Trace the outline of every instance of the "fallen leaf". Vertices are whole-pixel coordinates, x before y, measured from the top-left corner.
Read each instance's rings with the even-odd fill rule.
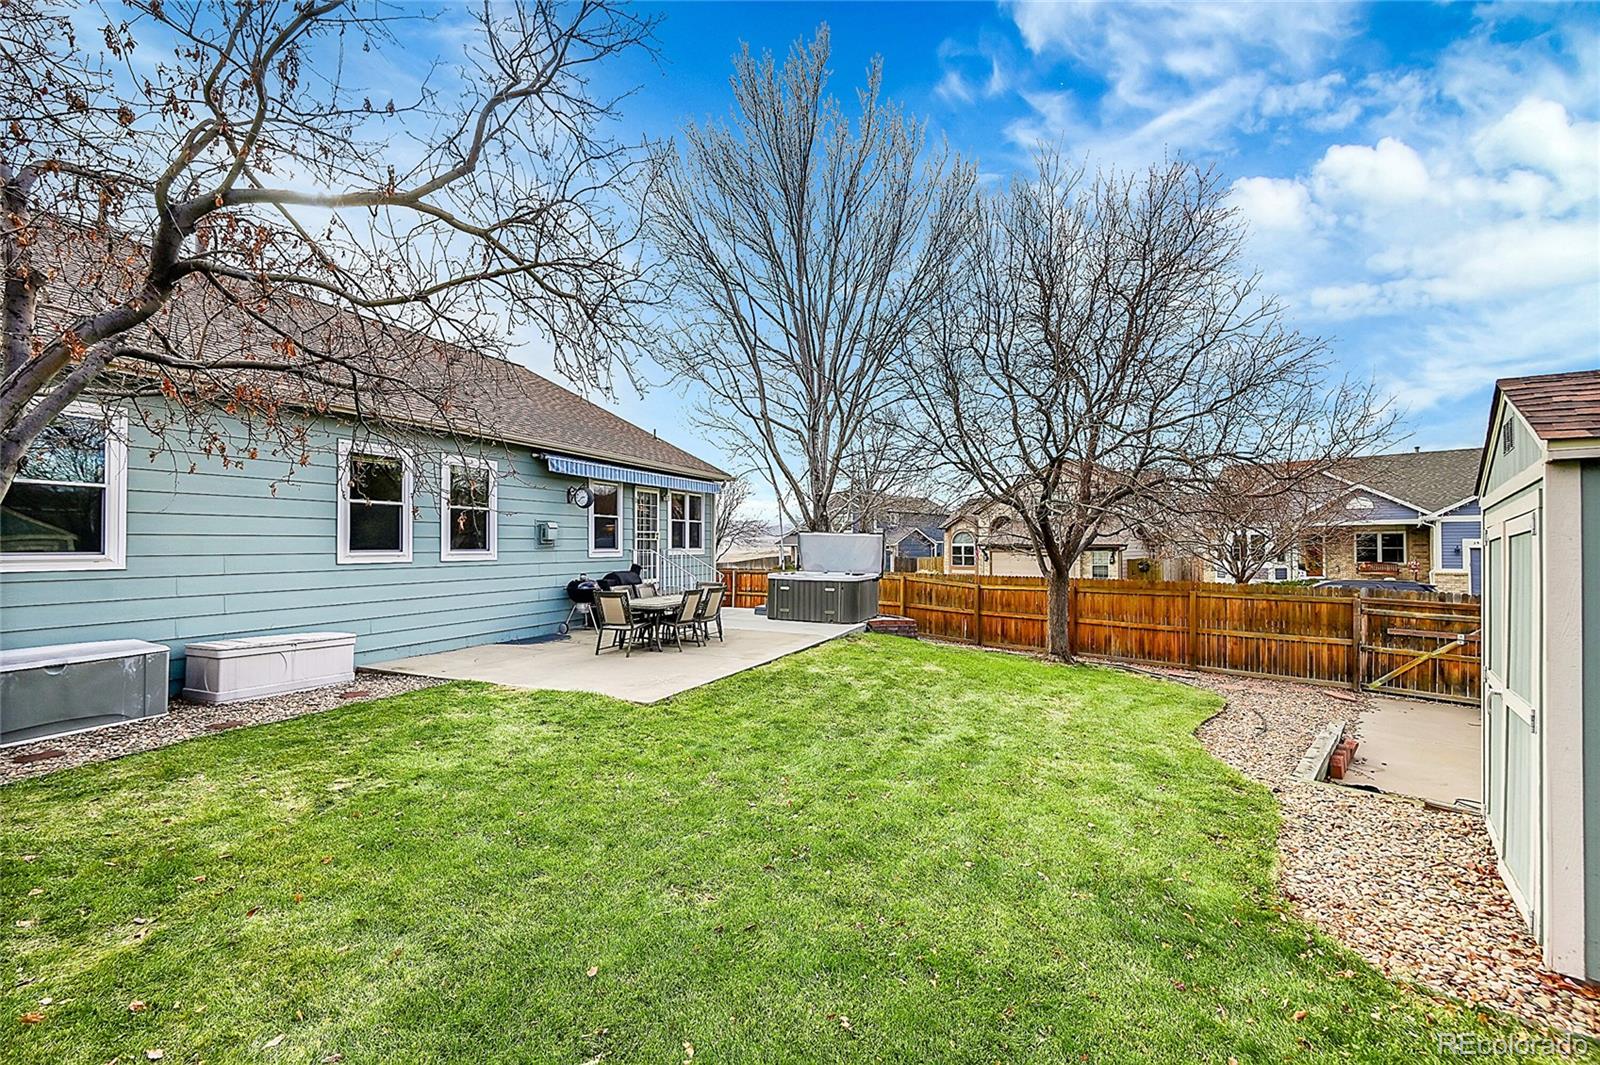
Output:
[[[587,977],[593,978],[597,976],[599,970],[598,966],[591,965],[586,971]]]
[[[1175,989],[1181,992],[1187,990],[1185,982],[1180,980],[1174,980],[1172,983]]]
[[[245,914],[246,918],[252,917],[258,913],[260,908],[259,906],[253,906],[248,909]]]
[[[191,882],[198,883],[202,883],[207,880],[207,876],[204,873],[193,877]]]
[[[22,860],[27,863],[31,863],[37,860],[37,855],[30,854],[22,855]]]
[[[340,1053],[330,1053],[321,1059],[323,1065],[335,1065],[343,1060],[343,1055]]]
[[[841,1014],[838,1019],[841,1027],[842,1028],[847,1031],[854,1031],[848,1016]]]
[[[52,997],[47,996],[39,999],[39,1005],[44,1006],[52,1005],[54,1001]]]
[[[128,1011],[135,1013],[141,1012],[147,1009],[147,1003],[142,1000],[134,999],[128,1005]]]
[[[29,928],[34,926],[35,921],[31,919],[17,920],[15,923],[17,928]]]
[[[1303,1020],[1308,1016],[1307,1011],[1302,1009],[1303,1010],[1296,1010],[1293,1015],[1293,1020],[1298,1022]]]
[[[45,1018],[44,1012],[34,1011],[22,1013],[19,1019],[22,1024],[35,1024],[43,1021]]]
[[[157,1061],[164,1058],[164,1050],[158,1049],[147,1049],[145,1053],[146,1059],[152,1061]]]
[[[263,1049],[273,1049],[280,1045],[286,1037],[286,1034],[279,1034],[266,1042],[263,1046]]]
[[[692,1043],[686,1040],[683,1042],[684,1056],[684,1063],[687,1065],[693,1059],[695,1051]]]
[[[45,890],[41,887],[35,887],[28,892],[29,897],[35,897],[43,894]]]

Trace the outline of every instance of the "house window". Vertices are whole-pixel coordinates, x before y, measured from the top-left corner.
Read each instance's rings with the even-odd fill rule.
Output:
[[[1091,579],[1110,579],[1112,575],[1113,552],[1109,550],[1094,550],[1089,553],[1090,557]]]
[[[617,556],[622,554],[620,534],[620,489],[615,483],[591,482],[592,501],[589,520],[589,552],[591,556]]]
[[[963,531],[955,534],[951,537],[950,562],[952,568],[973,568],[976,563],[976,553],[975,538],[972,533]]]
[[[373,442],[357,446],[350,441],[340,441],[340,459],[337,563],[410,562],[412,557],[412,470],[405,456],[396,449]]]
[[[675,492],[670,495],[670,546],[673,551],[699,552],[703,549],[704,537],[704,500],[701,495]]]
[[[92,404],[73,404],[37,437],[20,463],[19,472],[0,507],[0,571],[33,572],[125,567],[125,534],[127,458],[125,415],[108,416]]]
[[[1371,563],[1399,564],[1405,562],[1405,533],[1401,531],[1385,531],[1381,532],[1359,532],[1355,534],[1355,560],[1358,564]]]
[[[497,469],[492,462],[450,456],[444,460],[441,476],[441,561],[492,560],[497,559]]]

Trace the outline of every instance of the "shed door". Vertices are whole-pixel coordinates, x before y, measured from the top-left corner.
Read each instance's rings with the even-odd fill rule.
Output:
[[[1538,915],[1541,826],[1540,796],[1542,769],[1538,740],[1543,638],[1541,619],[1540,548],[1535,513],[1528,512],[1486,528],[1483,610],[1486,659],[1483,674],[1485,725],[1485,809],[1487,824],[1520,905],[1536,932],[1540,928]]]

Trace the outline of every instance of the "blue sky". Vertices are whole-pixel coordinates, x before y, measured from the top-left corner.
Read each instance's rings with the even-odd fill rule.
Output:
[[[1137,167],[1170,152],[1220,168],[1251,228],[1249,252],[1302,330],[1329,337],[1337,360],[1355,375],[1372,374],[1404,409],[1409,446],[1477,446],[1494,377],[1600,366],[1600,7],[1409,4],[1046,5],[937,3],[769,4],[660,3],[659,61],[616,72],[641,86],[625,107],[629,130],[665,137],[683,121],[727,114],[730,59],[742,41],[780,53],[825,20],[832,28],[835,94],[850,94],[874,53],[884,58],[886,90],[996,182],[1025,167],[1033,144],[1049,141],[1093,162]],[[644,397],[619,396],[618,409],[665,436],[716,459],[685,424],[682,396],[658,390]]]

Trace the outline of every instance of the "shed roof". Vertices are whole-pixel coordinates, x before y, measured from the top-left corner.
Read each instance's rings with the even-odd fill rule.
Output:
[[[1496,382],[1497,391],[1513,404],[1539,438],[1547,441],[1585,439],[1600,439],[1600,369],[1502,379]]]

